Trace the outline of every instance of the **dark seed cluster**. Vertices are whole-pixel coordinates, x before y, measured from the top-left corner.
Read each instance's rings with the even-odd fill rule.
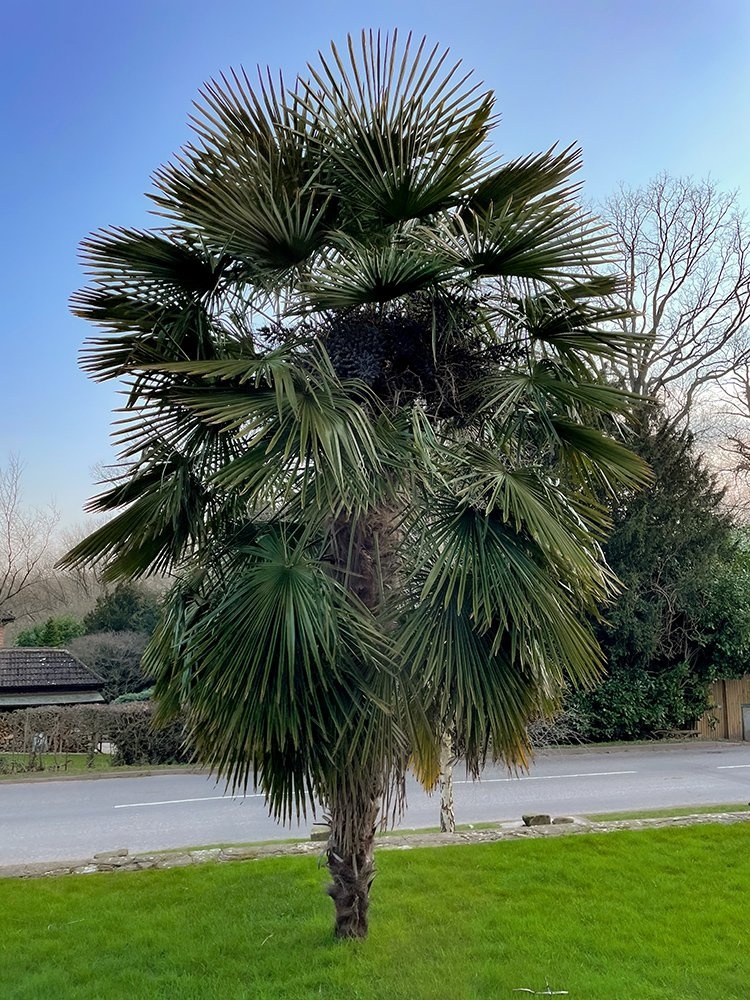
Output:
[[[336,317],[327,330],[325,338],[325,346],[334,369],[339,378],[344,379],[358,378],[372,387],[383,374],[386,353],[383,336],[376,325],[358,313],[350,313]]]
[[[474,408],[466,389],[479,377],[489,360],[485,344],[481,345],[476,326],[476,309],[469,304],[460,309],[427,296],[417,296],[410,300],[386,307],[366,307],[332,315],[316,333],[325,347],[336,374],[342,379],[361,379],[383,400],[403,403],[407,398],[421,399],[428,408],[439,416],[463,418],[467,402]]]

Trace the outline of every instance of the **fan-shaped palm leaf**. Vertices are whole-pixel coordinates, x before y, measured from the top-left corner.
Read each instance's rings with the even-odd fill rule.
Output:
[[[94,379],[125,378],[127,394],[116,432],[123,475],[91,505],[115,516],[67,555],[69,566],[99,560],[111,577],[169,570],[178,577],[146,659],[165,715],[182,710],[201,757],[239,786],[258,779],[276,816],[290,818],[315,798],[329,814],[332,830],[328,853],[340,935],[363,935],[372,870],[372,839],[379,808],[400,806],[409,758],[427,783],[434,780],[441,726],[450,722],[475,769],[489,752],[513,763],[526,761],[525,725],[530,715],[554,707],[563,681],[588,683],[601,665],[588,620],[617,586],[599,552],[608,517],[602,497],[643,481],[645,469],[614,438],[632,400],[605,383],[602,362],[633,347],[606,298],[613,280],[596,269],[609,258],[608,235],[576,202],[579,152],[569,147],[499,165],[489,151],[495,100],[440,49],[365,33],[317,62],[292,90],[264,75],[255,85],[240,71],[207,85],[193,123],[197,138],[156,174],[154,201],[169,225],[155,233],[110,228],[83,245],[93,283],[73,298],[74,311],[105,330],[87,346],[82,364]]]

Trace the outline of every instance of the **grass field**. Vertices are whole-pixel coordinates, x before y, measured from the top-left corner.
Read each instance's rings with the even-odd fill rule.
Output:
[[[0,780],[19,779],[25,780],[38,778],[47,779],[68,775],[79,777],[92,774],[120,774],[129,771],[186,770],[186,765],[112,765],[112,754],[98,752],[92,759],[86,754],[42,754],[40,760],[41,767],[37,770],[28,771],[29,754],[0,753]]]
[[[75,754],[41,754],[37,759],[37,770],[29,772],[28,768],[30,759],[29,754],[7,753],[0,753],[0,778],[7,777],[26,777],[30,774],[44,773],[49,776],[60,774],[80,774],[93,771],[98,772],[112,769],[111,754],[96,754],[92,759],[85,753]]]
[[[710,826],[379,853],[370,939],[355,945],[332,940],[330,903],[321,891],[326,878],[311,859],[301,857],[163,871],[0,882],[0,996],[5,1000],[292,1000],[483,1000],[522,997],[514,988],[566,990],[572,1000],[746,1000],[750,990],[747,901],[750,890],[750,825]]]
[[[664,818],[694,815],[701,815],[721,813],[742,812],[750,810],[750,802],[746,802],[715,804],[699,806],[669,807],[657,809],[625,811],[606,813],[588,814],[586,818],[596,822],[604,822],[614,820],[624,820],[654,818]]]

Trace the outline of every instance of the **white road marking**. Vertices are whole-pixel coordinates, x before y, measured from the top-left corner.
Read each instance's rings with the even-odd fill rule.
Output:
[[[195,802],[217,800],[231,800],[257,798],[265,797],[261,794],[252,794],[250,795],[227,795],[203,797],[156,801],[121,804],[114,805],[115,809],[165,805],[170,804],[190,803]]]
[[[476,783],[472,779],[456,781],[455,784],[484,784],[502,782],[508,782],[534,780],[553,780],[560,779],[579,778],[593,776],[608,776],[632,774],[639,773],[635,770],[622,770],[624,771],[602,772],[592,772],[571,774],[543,776],[541,775],[501,778],[489,779],[481,779]]]
[[[717,766],[717,769],[731,769],[746,768],[750,768],[750,764],[743,764],[739,765],[721,765]]]

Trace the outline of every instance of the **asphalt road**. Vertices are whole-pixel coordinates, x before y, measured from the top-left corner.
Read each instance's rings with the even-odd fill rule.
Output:
[[[233,796],[221,785],[203,775],[174,773],[147,777],[127,777],[0,784],[0,864],[83,858],[100,851],[122,848],[135,852],[221,843],[238,843],[306,834],[313,819],[291,829],[270,821],[261,795]],[[479,782],[467,781],[459,768],[454,775],[457,823],[519,819],[522,813],[539,812],[564,815],[662,807],[750,802],[750,744],[697,744],[589,751],[541,753],[528,775],[511,776],[501,768],[489,768]],[[399,825],[405,827],[427,827],[438,823],[438,801],[411,784],[408,809]]]

